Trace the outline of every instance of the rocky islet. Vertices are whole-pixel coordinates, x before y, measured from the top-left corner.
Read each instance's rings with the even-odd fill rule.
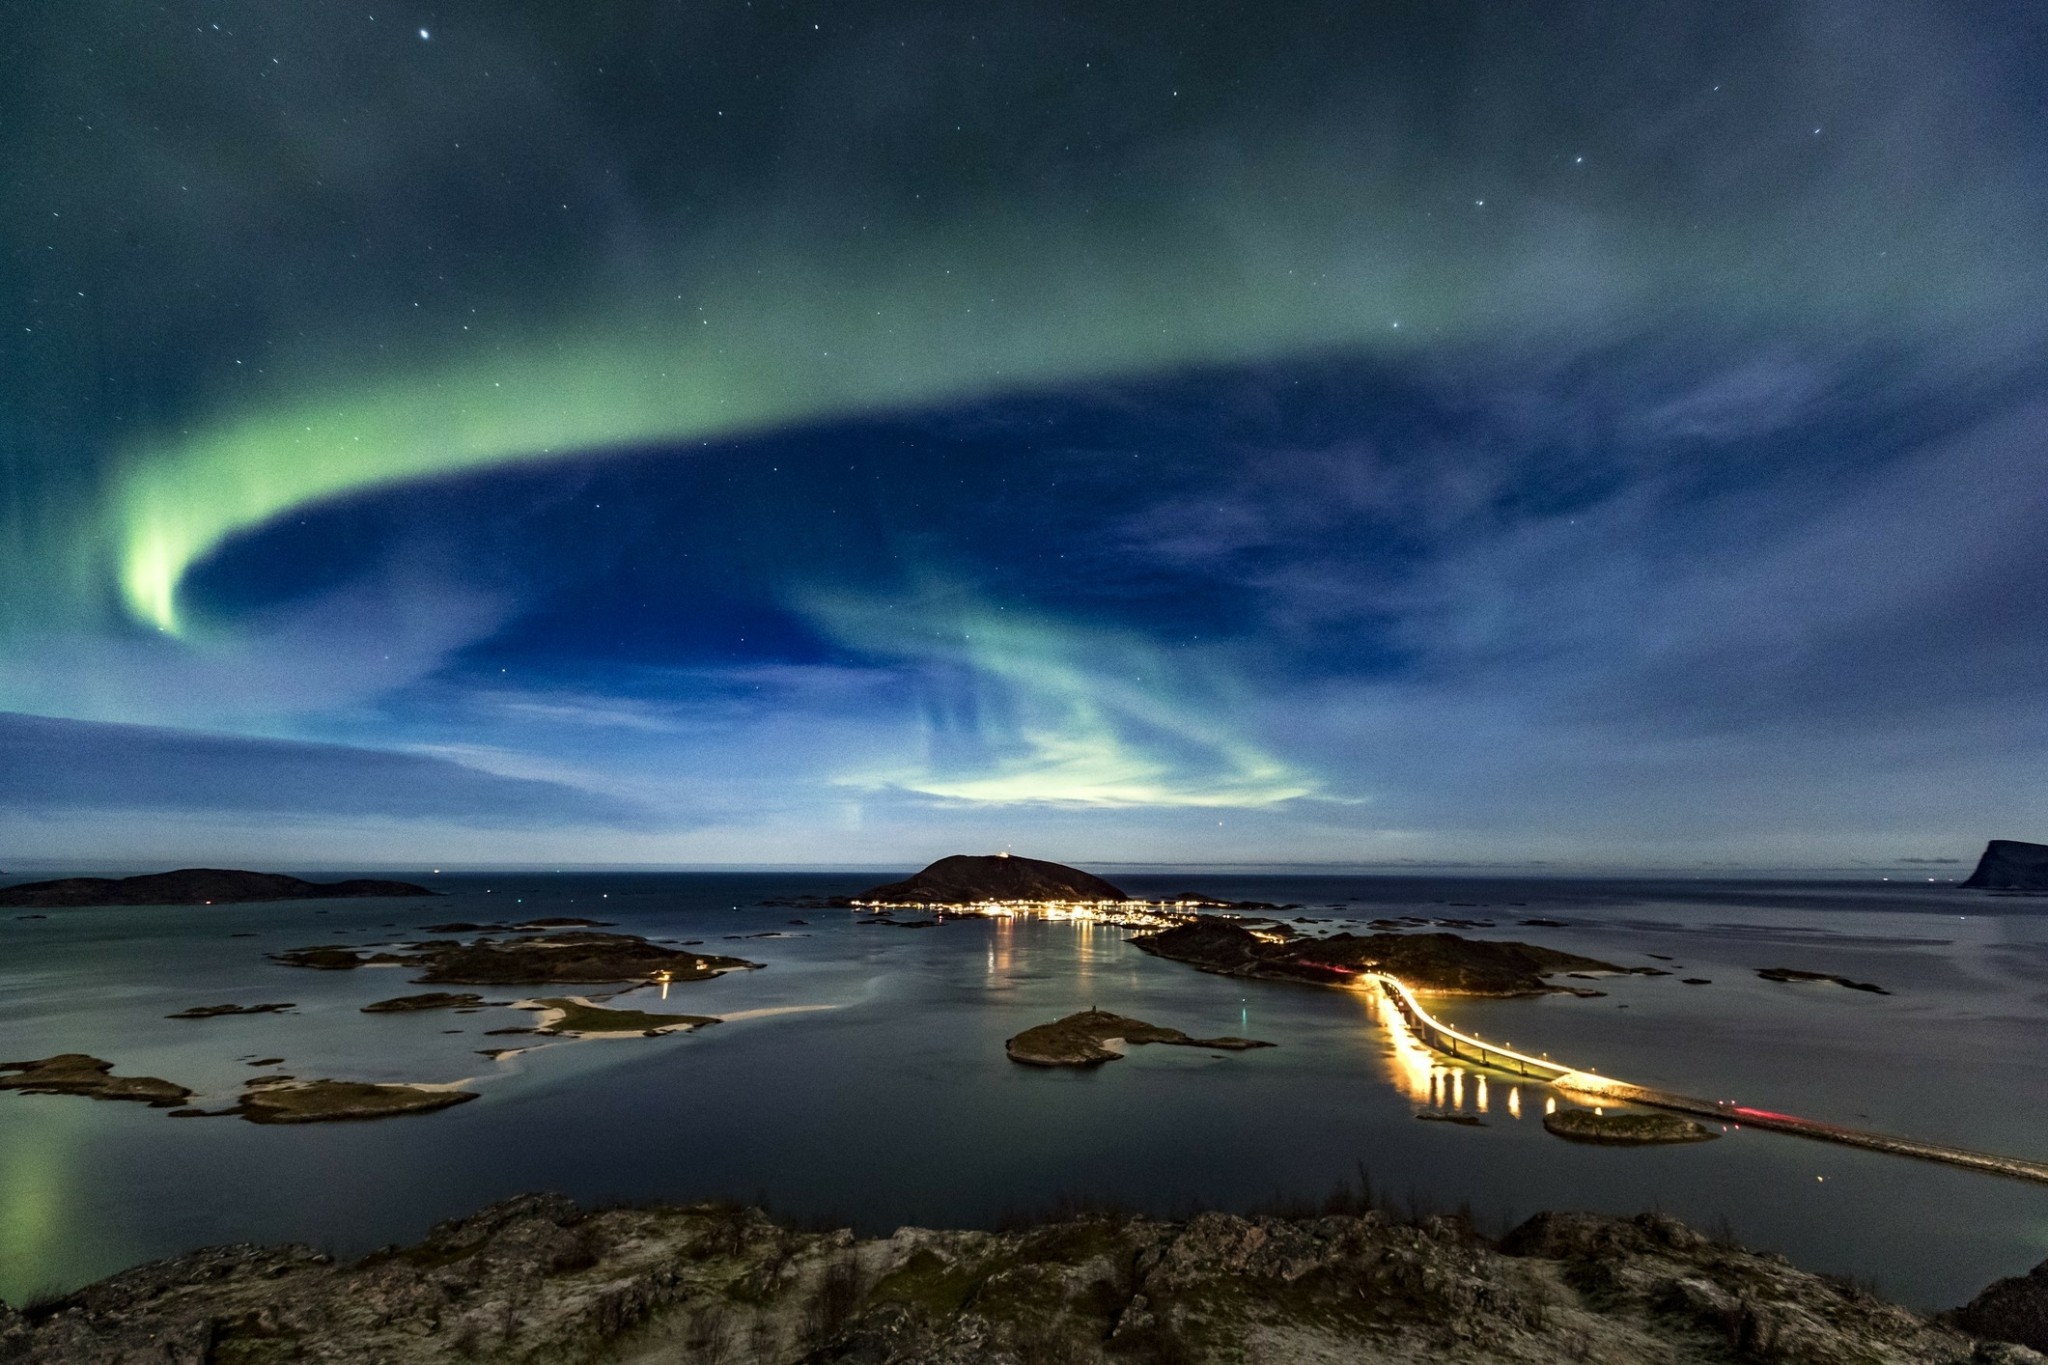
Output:
[[[1014,1062],[1035,1067],[1089,1067],[1120,1059],[1123,1054],[1109,1044],[1119,1042],[1132,1045],[1157,1044],[1206,1048],[1217,1051],[1242,1051],[1271,1047],[1272,1043],[1232,1036],[1195,1038],[1182,1031],[1096,1009],[1091,1009],[1031,1028],[1005,1041],[1005,1053]]]

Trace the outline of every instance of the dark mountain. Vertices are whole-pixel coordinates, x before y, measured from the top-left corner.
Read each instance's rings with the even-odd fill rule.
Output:
[[[0,889],[0,907],[58,908],[100,906],[216,904],[311,899],[430,896],[437,893],[407,882],[362,879],[320,884],[285,875],[238,870],[195,868],[123,878],[72,878],[21,884]]]
[[[1990,840],[1973,874],[1960,885],[1964,887],[2003,890],[2048,891],[2048,845],[2012,840]]]
[[[943,858],[906,880],[871,888],[856,899],[897,903],[951,904],[990,901],[1124,901],[1128,895],[1106,881],[1076,869],[1046,861],[1000,854],[984,856],[956,855]]]

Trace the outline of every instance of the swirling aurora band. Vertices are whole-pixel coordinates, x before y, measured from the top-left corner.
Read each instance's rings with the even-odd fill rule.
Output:
[[[1405,345],[1401,330],[1375,335],[1363,321],[1388,312],[1390,292],[1362,275],[1355,288],[1290,286],[1282,269],[1240,288],[1175,289],[1167,279],[1023,279],[1010,271],[994,290],[959,271],[947,287],[834,287],[832,307],[805,314],[795,300],[687,308],[687,324],[622,320],[335,388],[309,384],[299,394],[229,409],[219,420],[130,451],[113,511],[122,597],[135,617],[173,635],[183,628],[176,596],[185,572],[231,536],[302,504],[412,479],[513,462],[696,442],[916,406],[961,403],[1044,385],[1135,377],[1183,367],[1253,361],[1337,344]],[[1400,290],[1409,316],[1429,320],[1428,300]]]

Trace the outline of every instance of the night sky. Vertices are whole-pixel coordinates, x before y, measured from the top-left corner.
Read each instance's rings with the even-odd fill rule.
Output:
[[[1065,860],[1613,867],[1877,867],[1951,876],[1988,837],[2048,838],[2048,13],[2029,3],[1672,3],[766,3],[108,3],[27,6],[0,45],[0,863],[897,863],[1002,847]]]

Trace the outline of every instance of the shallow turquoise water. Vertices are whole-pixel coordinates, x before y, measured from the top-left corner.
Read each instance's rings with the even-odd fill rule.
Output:
[[[446,900],[50,912],[47,920],[0,919],[0,1053],[20,1058],[83,1050],[228,1101],[260,1057],[299,1077],[473,1082],[481,1100],[434,1115],[367,1124],[268,1129],[229,1119],[177,1120],[137,1105],[0,1094],[0,1296],[15,1299],[203,1244],[294,1239],[346,1253],[419,1236],[434,1221],[526,1189],[559,1189],[584,1199],[744,1198],[883,1231],[902,1223],[973,1224],[1079,1197],[1163,1212],[1319,1196],[1364,1166],[1380,1189],[1506,1223],[1543,1207],[1660,1208],[1820,1269],[1863,1276],[1910,1304],[1942,1307],[2048,1256],[2048,1188],[1754,1131],[1691,1147],[1625,1151],[1570,1146],[1540,1129],[1545,1090],[1438,1074],[1435,1085],[1485,1126],[1417,1122],[1433,1081],[1352,992],[1212,977],[1139,953],[1118,930],[1061,923],[957,922],[918,931],[860,925],[849,913],[761,907],[764,896],[857,890],[873,876],[675,874],[445,878]],[[1204,879],[1218,893],[1301,902],[1318,919],[1414,913],[1493,919],[1492,930],[1630,965],[1681,967],[1672,977],[1602,979],[1605,998],[1445,1003],[1439,1012],[1465,1028],[1631,1080],[2016,1155],[2048,1157],[2048,920],[2029,902],[1871,884],[1645,883],[1367,878]],[[553,1045],[500,1064],[478,1055],[485,1029],[527,1022],[517,1011],[364,1016],[361,1004],[408,991],[402,969],[308,972],[265,961],[279,947],[410,937],[429,922],[589,914],[652,937],[693,938],[767,968],[627,999],[641,1008],[752,1016],[686,1035]],[[1091,1004],[1202,1034],[1240,1031],[1281,1045],[1245,1055],[1152,1046],[1090,1073],[1042,1072],[1007,1063],[1001,1040],[1030,1025]],[[1891,996],[1758,981],[1765,965],[1827,970],[1888,986]],[[161,1017],[193,1004],[295,1000],[295,1014],[184,1022]],[[1139,890],[1177,891],[1186,877],[1121,879]],[[1530,915],[1567,920],[1567,928],[1516,928]]]

